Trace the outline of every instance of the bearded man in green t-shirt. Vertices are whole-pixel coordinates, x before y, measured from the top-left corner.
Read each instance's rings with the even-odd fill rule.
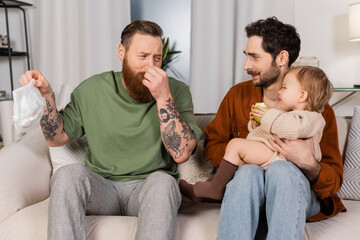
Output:
[[[40,123],[48,146],[60,146],[86,135],[89,146],[85,159],[85,166],[78,164],[72,164],[62,167],[56,171],[51,180],[51,191],[49,207],[48,239],[86,239],[85,215],[122,215],[138,217],[138,227],[135,239],[175,239],[176,215],[181,202],[181,196],[176,179],[178,176],[177,163],[185,162],[191,155],[201,134],[201,130],[197,127],[194,117],[190,90],[185,84],[167,76],[166,72],[161,69],[162,55],[162,30],[157,24],[147,21],[134,21],[123,30],[118,51],[119,58],[122,62],[122,72],[110,71],[93,76],[83,82],[72,92],[70,103],[59,113],[56,108],[54,93],[45,77],[37,70],[28,71],[20,77],[19,82],[23,86],[35,79],[34,86],[38,88],[46,101],[45,111]]]

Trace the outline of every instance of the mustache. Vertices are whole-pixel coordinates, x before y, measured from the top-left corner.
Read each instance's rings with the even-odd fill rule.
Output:
[[[248,70],[250,71],[247,71],[247,74],[254,76],[255,75],[259,75],[260,73],[261,72],[252,71]]]
[[[145,75],[146,72],[144,71],[139,71],[135,73],[139,76],[139,79],[141,76],[142,79],[141,80],[145,79],[144,75]]]
[[[139,80],[143,80],[144,78],[145,72],[139,72],[137,73],[139,77]]]

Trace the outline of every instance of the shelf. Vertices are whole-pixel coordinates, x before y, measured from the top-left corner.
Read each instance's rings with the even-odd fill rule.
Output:
[[[25,52],[12,51],[11,54],[11,56],[27,56],[27,53]],[[1,51],[0,54],[0,56],[7,57],[9,56],[8,52]]]
[[[353,88],[334,88],[334,92],[358,92],[360,91],[360,87],[357,87]]]
[[[358,92],[360,92],[360,86],[355,84],[353,88],[334,88],[334,92],[349,92],[349,94],[348,94],[344,97],[339,100],[331,105],[331,107],[333,107],[347,99]]]
[[[27,24],[26,19],[26,15],[24,7],[30,7],[34,5],[26,2],[15,0],[0,0],[0,9],[5,12],[6,33],[8,40],[8,44],[7,48],[0,48],[0,57],[7,57],[9,62],[10,82],[11,92],[10,90],[11,96],[14,89],[13,78],[12,58],[19,57],[26,57],[27,63],[27,69],[30,70],[30,62],[28,41]],[[25,41],[25,51],[12,51],[11,42],[12,44],[12,39],[10,35],[9,16],[8,9],[15,9],[20,10],[23,14],[24,29]]]
[[[7,8],[17,7],[15,8],[22,6],[32,6],[32,4],[20,1],[14,0],[0,0],[0,7],[4,7],[5,4]]]

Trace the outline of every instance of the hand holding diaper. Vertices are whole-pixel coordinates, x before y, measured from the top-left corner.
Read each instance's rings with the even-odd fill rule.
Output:
[[[13,91],[13,96],[14,104],[13,109],[14,113],[13,118],[15,124],[15,128],[18,133],[25,133],[29,131],[40,122],[40,120],[43,115],[44,111],[44,107],[46,103],[45,99],[42,96],[38,88],[34,87],[33,83],[35,79],[32,79],[28,84],[24,86]]]

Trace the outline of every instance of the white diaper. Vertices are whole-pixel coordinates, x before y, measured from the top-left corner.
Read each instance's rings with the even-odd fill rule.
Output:
[[[15,128],[18,133],[26,133],[39,123],[42,116],[44,112],[44,107],[46,103],[45,99],[42,96],[38,88],[34,87],[33,83],[35,79],[32,79],[28,84],[24,86],[13,91],[13,98],[14,102],[13,109],[14,113],[13,118],[15,124]]]

